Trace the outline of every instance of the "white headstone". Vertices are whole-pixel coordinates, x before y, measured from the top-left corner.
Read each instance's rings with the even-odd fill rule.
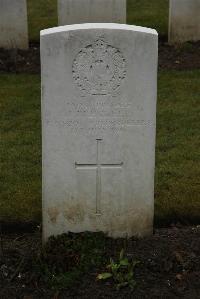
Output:
[[[170,0],[169,26],[169,42],[172,43],[177,43],[189,41],[195,41],[200,40],[200,0]]]
[[[26,0],[0,0],[0,48],[13,49],[11,48],[28,49],[28,34],[27,13],[27,9]]]
[[[152,232],[154,207],[154,170],[156,115],[157,71],[157,34],[155,30],[133,26],[114,24],[81,24],[54,28],[41,31],[42,94],[43,176],[43,231],[45,240],[51,235],[56,235],[64,232],[103,231],[113,237],[145,236]]]
[[[75,24],[86,23],[126,23],[126,0],[58,0],[58,21],[59,25]]]

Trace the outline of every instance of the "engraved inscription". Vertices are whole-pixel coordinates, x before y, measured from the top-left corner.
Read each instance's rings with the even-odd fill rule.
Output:
[[[73,62],[72,71],[74,80],[83,93],[86,93],[92,95],[105,95],[117,93],[119,89],[122,81],[126,75],[126,66],[125,59],[119,49],[116,48],[108,44],[102,39],[98,39],[93,43],[80,50]]]
[[[132,116],[133,114],[133,109],[138,111],[138,110],[142,109],[138,106],[133,107],[133,106],[130,101],[126,100],[125,98],[111,97],[105,97],[101,96],[90,99],[89,96],[86,98],[81,98],[85,100],[79,101],[78,102],[76,98],[72,100],[66,100],[65,106],[66,108],[65,112],[65,116],[70,116],[70,118],[73,113],[73,116],[82,117],[89,117],[94,116],[98,117],[103,116],[112,117],[119,116],[123,117]]]
[[[98,135],[100,134],[102,136],[107,133],[118,134],[125,131],[129,131],[137,127],[146,126],[144,127],[154,128],[156,124],[155,123],[155,122],[151,120],[133,119],[123,119],[119,118],[111,119],[99,119],[91,118],[87,120],[83,118],[81,119],[65,119],[57,121],[46,120],[46,122],[49,126],[51,125],[55,125],[59,127],[59,128],[63,128],[63,127],[68,130],[72,133],[75,134],[94,135]]]
[[[101,169],[111,169],[116,168],[121,169],[123,165],[123,162],[117,163],[110,163],[108,164],[102,163],[101,164],[99,155],[100,145],[102,141],[102,139],[96,139],[97,143],[96,162],[97,163],[91,164],[87,164],[79,163],[75,162],[75,168],[78,169],[88,170],[92,169],[96,169],[96,215],[101,215],[101,173]]]

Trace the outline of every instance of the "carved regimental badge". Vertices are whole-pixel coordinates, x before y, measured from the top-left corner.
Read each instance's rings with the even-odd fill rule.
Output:
[[[83,92],[93,95],[103,95],[112,94],[119,90],[121,82],[125,78],[126,74],[126,65],[125,60],[121,52],[116,48],[112,46],[107,44],[104,40],[100,39],[82,49],[77,55],[73,63],[73,77],[76,83]]]

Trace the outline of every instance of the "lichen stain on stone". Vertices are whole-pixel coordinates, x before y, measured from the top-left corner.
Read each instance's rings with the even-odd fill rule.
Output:
[[[63,214],[65,218],[69,223],[73,224],[80,223],[84,221],[84,209],[82,205],[81,204],[78,204],[74,205],[66,206],[63,212]]]
[[[57,220],[57,218],[60,212],[59,213],[58,208],[54,207],[50,207],[52,208],[48,208],[47,212],[49,216],[50,220],[53,224],[55,224]]]

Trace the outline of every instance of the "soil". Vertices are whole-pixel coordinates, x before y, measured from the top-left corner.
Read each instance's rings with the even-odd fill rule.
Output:
[[[189,70],[200,68],[200,55],[199,57],[200,49],[200,41],[195,43],[189,42],[181,46],[169,46],[165,41],[160,41],[159,46],[159,69]],[[15,50],[8,50],[0,49],[0,73],[8,72],[11,73],[40,73],[40,58],[39,43],[31,43],[28,51],[13,49]]]
[[[160,43],[159,46],[159,69],[178,70],[185,70],[200,69],[200,41],[199,41],[195,43],[190,42],[186,43],[181,46],[181,45],[172,46],[166,43]]]
[[[40,73],[40,58],[39,43],[31,43],[29,49],[30,50],[22,50],[16,49],[8,50],[0,48],[0,73],[5,73],[3,72],[10,73]]]
[[[30,261],[30,256],[37,253],[41,246],[41,233],[38,231],[34,233],[26,233],[22,234],[16,233],[6,234],[2,233],[1,243],[0,276],[0,299],[19,299],[60,298],[139,298],[143,299],[148,298],[182,298],[195,299],[200,298],[200,226],[187,227],[177,226],[172,226],[169,228],[164,228],[156,229],[152,237],[139,240],[134,238],[127,240],[119,239],[115,240],[108,238],[106,243],[105,250],[106,257],[116,257],[122,248],[124,248],[127,256],[140,261],[135,271],[136,288],[132,291],[128,286],[117,291],[116,287],[112,281],[96,281],[97,274],[106,270],[102,268],[96,269],[92,268],[71,288],[58,292],[47,287],[38,280],[33,274]]]

